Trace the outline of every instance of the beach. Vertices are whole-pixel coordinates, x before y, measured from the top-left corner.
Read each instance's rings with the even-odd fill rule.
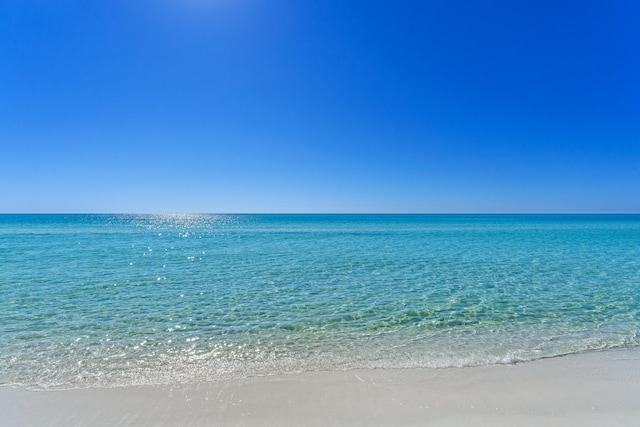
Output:
[[[0,424],[7,426],[76,426],[91,425],[118,426],[181,425],[188,426],[221,425],[256,426],[275,425],[364,425],[371,426],[426,425],[449,426],[475,425],[616,426],[633,425],[640,416],[640,351],[633,349],[578,354],[517,364],[437,369],[385,369],[318,372],[237,379],[213,383],[46,391],[31,391],[14,387],[0,387]]]
[[[638,294],[640,223],[638,215],[0,215],[0,237],[4,245],[0,265],[0,320],[0,426],[292,425],[633,425],[640,416],[640,301]]]
[[[1,78],[0,175],[0,427],[89,426],[640,426],[640,120],[640,55],[640,2],[399,2],[163,0],[159,1],[0,1]]]

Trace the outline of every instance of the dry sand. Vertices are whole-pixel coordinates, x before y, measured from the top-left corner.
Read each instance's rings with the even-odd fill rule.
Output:
[[[416,425],[451,426],[483,425],[492,426],[631,426],[640,423],[640,351],[626,350],[575,355],[520,364],[448,369],[372,370],[310,373],[295,375],[240,379],[216,383],[173,386],[154,386],[41,392],[5,386],[0,388],[0,426],[86,426],[145,426],[150,425],[185,426],[303,426],[307,425],[384,426]]]

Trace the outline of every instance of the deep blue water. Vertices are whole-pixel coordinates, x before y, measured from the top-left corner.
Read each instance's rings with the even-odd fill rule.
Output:
[[[0,215],[0,384],[21,384],[33,387],[83,387],[207,381],[226,378],[320,370],[386,367],[391,368],[466,366],[526,361],[578,352],[640,346],[640,215]]]

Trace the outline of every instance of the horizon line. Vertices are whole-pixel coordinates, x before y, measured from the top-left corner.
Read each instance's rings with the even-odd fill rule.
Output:
[[[548,212],[0,212],[0,215],[640,215],[640,212],[583,212],[579,211],[573,212],[554,212],[550,211]]]

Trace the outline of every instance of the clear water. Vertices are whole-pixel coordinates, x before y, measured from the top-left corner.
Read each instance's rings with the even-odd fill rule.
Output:
[[[113,386],[197,382],[248,376],[337,369],[471,366],[532,360],[578,352],[640,346],[640,215],[0,215],[0,383],[49,388]]]

